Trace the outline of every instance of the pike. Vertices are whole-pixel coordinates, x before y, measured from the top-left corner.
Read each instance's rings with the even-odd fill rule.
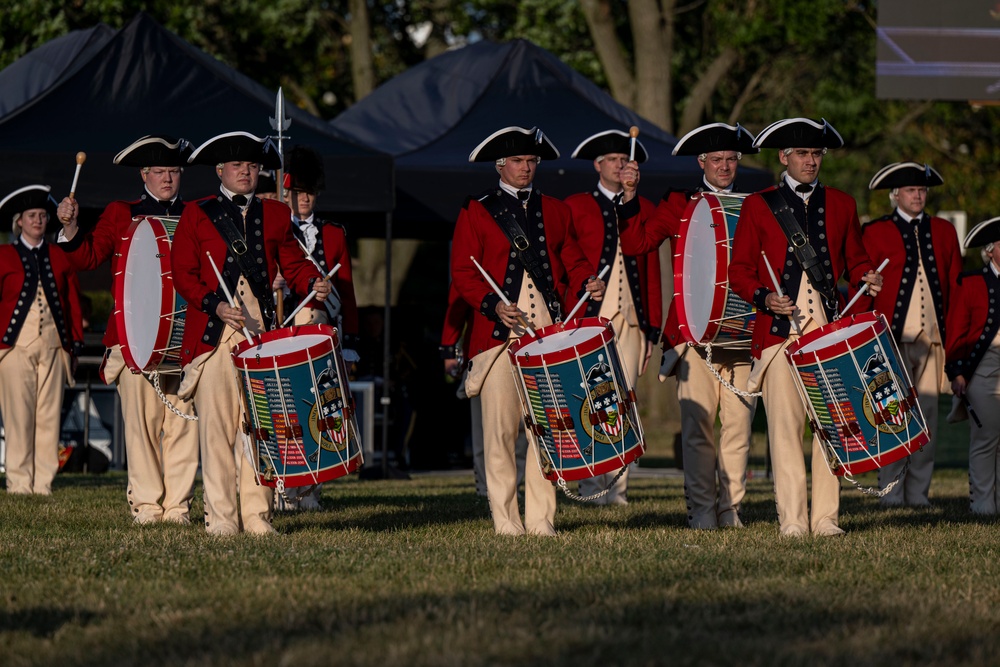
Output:
[[[273,138],[277,139],[279,153],[282,163],[277,172],[277,192],[279,201],[284,201],[284,171],[283,167],[284,157],[284,140],[292,137],[284,135],[284,131],[288,129],[291,123],[291,119],[285,117],[285,111],[283,93],[280,86],[276,96],[274,117],[269,118],[272,129],[277,133]]]

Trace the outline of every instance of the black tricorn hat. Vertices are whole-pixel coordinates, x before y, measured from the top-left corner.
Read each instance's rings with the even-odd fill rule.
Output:
[[[50,221],[56,218],[57,203],[50,193],[50,186],[44,185],[28,185],[10,193],[0,201],[0,222],[9,220],[13,227],[13,219],[28,209],[42,208],[48,212]]]
[[[903,187],[918,186],[932,187],[943,184],[943,179],[938,172],[927,164],[920,164],[913,162],[898,162],[887,165],[877,172],[869,184],[869,190],[892,189]]]
[[[628,155],[631,153],[631,138],[629,134],[619,130],[608,130],[593,135],[583,140],[572,153],[571,158],[594,160],[607,154],[616,153]],[[644,163],[648,158],[648,154],[641,142],[636,138],[634,158],[637,163]]]
[[[966,248],[981,247],[995,242],[1000,241],[1000,217],[994,217],[994,218],[981,222],[974,227],[967,235],[962,245]]]
[[[154,166],[165,167],[183,166],[187,164],[192,151],[191,143],[184,139],[177,139],[163,135],[147,135],[137,140],[117,154],[113,160],[114,164],[141,168]]]
[[[747,154],[760,152],[754,144],[755,138],[748,130],[737,123],[736,127],[723,123],[713,123],[693,129],[680,139],[672,151],[672,155],[700,155],[706,153],[721,151],[734,151]]]
[[[260,170],[258,177],[257,186],[255,190],[255,194],[270,193],[277,193],[277,187],[276,174],[274,170]]]
[[[536,128],[527,129],[515,126],[496,131],[479,144],[471,153],[469,157],[469,162],[492,162],[502,158],[519,155],[533,155],[546,160],[559,158],[559,152],[542,131]]]
[[[823,119],[819,122],[806,118],[792,118],[776,121],[760,132],[753,145],[758,148],[823,148],[834,149],[842,147],[844,143],[843,139],[833,126]]]
[[[256,162],[266,169],[281,169],[281,157],[276,145],[270,138],[260,138],[246,132],[238,131],[219,135],[206,141],[193,152],[188,160],[189,164],[204,164],[214,166],[221,163],[232,162]]]
[[[285,189],[306,192],[312,194],[316,194],[325,189],[325,175],[322,157],[317,151],[306,146],[298,145],[290,150],[286,158],[284,184]]]

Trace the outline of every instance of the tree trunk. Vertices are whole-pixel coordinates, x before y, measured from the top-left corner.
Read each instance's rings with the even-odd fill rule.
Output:
[[[677,135],[682,136],[691,130],[697,127],[709,102],[721,79],[736,62],[738,58],[738,52],[733,47],[726,47],[714,60],[701,75],[696,84],[691,90],[685,105]]]
[[[608,0],[581,0],[580,4],[594,44],[595,50],[607,76],[611,93],[615,100],[624,105],[634,109],[636,105],[636,83],[622,46],[615,31],[614,22],[611,16],[611,8]]]
[[[627,4],[634,41],[637,102],[634,108],[636,112],[670,132],[673,124],[671,105],[671,50],[673,39],[673,11],[675,0],[632,0]]]
[[[351,66],[354,94],[354,102],[359,101],[373,91],[375,85],[370,34],[371,30],[368,10],[366,0],[350,0],[349,6],[350,14],[350,42]]]

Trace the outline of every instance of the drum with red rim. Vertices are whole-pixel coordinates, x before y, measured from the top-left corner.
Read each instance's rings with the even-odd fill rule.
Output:
[[[240,343],[232,350],[232,359],[243,390],[245,421],[244,432],[253,444],[250,453],[259,481],[266,486],[291,487],[313,485],[346,475],[358,469],[363,462],[362,443],[354,412],[354,403],[336,329],[327,325],[319,324],[277,329]]]
[[[617,470],[637,459],[645,450],[643,433],[637,410],[635,393],[629,382],[618,353],[613,327],[606,318],[588,317],[573,320],[566,324],[554,324],[536,331],[537,338],[525,336],[512,343],[508,350],[521,403],[527,431],[537,444],[543,474],[550,480],[579,480]]]
[[[909,455],[929,441],[926,423],[918,402],[916,392],[905,369],[899,362],[900,356],[884,316],[875,311],[846,317],[809,332],[789,345],[785,352],[813,427],[828,453],[828,463],[836,475],[855,474],[879,468]]]

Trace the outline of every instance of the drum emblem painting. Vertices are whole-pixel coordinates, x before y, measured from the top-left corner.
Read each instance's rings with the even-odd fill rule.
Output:
[[[342,451],[346,446],[347,435],[344,412],[345,398],[331,363],[326,370],[322,371],[317,377],[317,388],[319,392],[319,401],[314,403],[308,417],[308,424],[313,438],[319,443],[320,447],[328,451]],[[321,430],[320,423],[329,425],[329,430]]]
[[[868,421],[882,433],[897,434],[903,432],[912,415],[905,409],[905,398],[900,389],[903,384],[902,380],[896,376],[888,365],[884,356],[879,352],[870,358],[864,367],[864,377],[868,379],[867,390],[863,399],[864,414]],[[875,407],[871,406],[874,400]]]
[[[620,401],[619,390],[610,367],[600,356],[599,363],[587,371],[587,383],[580,386],[589,393],[589,399],[582,402],[580,420],[586,431],[595,441],[608,445],[619,442],[624,438],[630,428],[628,423],[619,412],[618,407]],[[596,424],[592,423],[591,416],[600,417],[603,412],[603,421],[595,418]]]

